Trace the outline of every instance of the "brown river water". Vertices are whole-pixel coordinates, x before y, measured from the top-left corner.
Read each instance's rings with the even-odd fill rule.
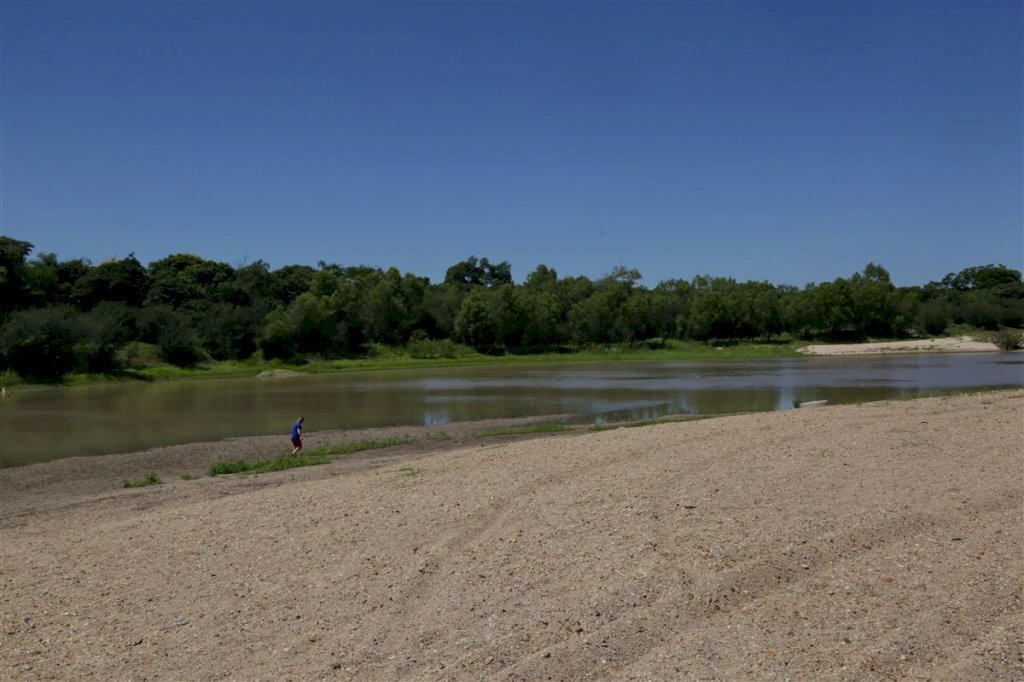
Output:
[[[613,363],[383,371],[260,378],[142,382],[50,388],[16,388],[0,401],[0,468],[67,457],[125,452],[172,444],[217,440],[233,436],[281,434],[285,440],[292,420],[304,415],[307,431],[404,425],[428,425],[496,418],[544,416],[581,423],[604,423],[684,414],[701,415],[793,409],[796,403],[827,399],[831,404],[871,401],[977,388],[1024,387],[1024,357],[1019,352],[841,358],[818,357],[783,360]]]

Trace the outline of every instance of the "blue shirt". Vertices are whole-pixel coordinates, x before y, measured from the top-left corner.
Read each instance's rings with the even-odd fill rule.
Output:
[[[291,439],[295,440],[299,439],[300,435],[300,430],[303,422],[297,420],[291,427]]]

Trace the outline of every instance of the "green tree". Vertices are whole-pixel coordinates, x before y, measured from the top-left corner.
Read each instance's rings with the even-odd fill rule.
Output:
[[[77,363],[75,345],[78,338],[75,329],[77,311],[67,306],[51,306],[44,308],[24,310],[12,313],[0,329],[0,352],[6,365],[21,376],[34,381],[47,382],[57,381],[74,369]]]
[[[446,272],[444,283],[470,287],[475,286],[494,287],[512,283],[511,267],[508,262],[493,264],[486,258],[478,259],[472,255],[466,260],[458,263],[448,268]]]
[[[740,288],[740,296],[742,309],[740,327],[742,338],[758,338],[764,342],[783,330],[783,319],[780,293],[776,287],[765,281],[760,282],[746,282]]]
[[[810,290],[810,323],[817,333],[834,340],[855,339],[860,337],[850,282],[843,278],[838,278],[832,282],[823,283]]]
[[[950,324],[952,320],[948,301],[944,298],[933,298],[920,304],[917,308],[916,327],[925,334],[934,335],[941,334]]]
[[[89,311],[75,316],[73,327],[75,334],[74,352],[76,357],[76,370],[81,372],[98,373],[113,373],[121,369],[117,361],[117,352],[136,336],[135,324],[138,311],[119,301],[113,302],[107,301],[99,304]]]
[[[693,279],[691,297],[688,336],[699,340],[722,339],[731,339],[740,337],[740,328],[743,322],[745,311],[739,285],[732,278],[713,278],[709,276],[698,276]]]
[[[191,315],[184,311],[176,310],[167,304],[148,305],[140,311],[137,317],[137,339],[154,344],[158,347],[164,360],[177,366],[189,367],[204,359],[204,354],[199,333],[196,329]]]
[[[461,285],[449,283],[428,287],[424,293],[423,306],[424,313],[421,328],[432,338],[438,339],[445,338],[454,338],[456,334],[456,319],[463,302],[466,292]]]
[[[281,304],[289,305],[301,294],[309,291],[316,270],[310,266],[298,265],[288,265],[273,271],[271,277],[273,297]]]
[[[545,350],[568,342],[564,332],[565,312],[555,293],[545,290],[545,287],[526,286],[515,288],[514,293],[516,300],[515,306],[520,312],[522,320],[521,339],[518,345],[525,349]]]
[[[331,354],[342,344],[345,329],[340,327],[335,313],[336,303],[329,297],[306,292],[297,297],[288,307],[277,308],[268,315],[260,341],[260,346],[267,359],[277,358],[290,359],[303,354]]]
[[[497,325],[492,311],[491,294],[483,288],[475,288],[463,299],[455,320],[454,339],[481,351],[493,351],[498,343]]]
[[[578,344],[622,343],[632,340],[633,329],[627,314],[626,306],[640,277],[639,271],[618,267],[607,276],[598,281],[593,289],[593,294],[577,302],[568,310],[567,319],[573,341]]]
[[[558,276],[555,270],[545,265],[541,264],[536,267],[527,277],[524,283],[524,287],[532,291],[536,291],[556,295],[558,291]]]
[[[1005,286],[1019,284],[1022,278],[1022,272],[1002,265],[991,265],[968,267],[956,273],[949,273],[942,279],[942,286],[960,291],[968,291],[978,289],[1000,289]]]
[[[26,263],[23,272],[23,288],[22,295],[27,306],[40,307],[68,302],[62,299],[61,283],[59,272],[59,262],[57,256],[51,253],[42,253]]]
[[[150,286],[146,302],[147,306],[165,304],[178,308],[190,302],[200,300],[218,300],[217,292],[220,286],[231,281],[234,276],[233,268],[225,264],[207,260],[193,254],[175,254],[151,263],[149,267]]]
[[[133,254],[129,254],[125,259],[107,261],[86,271],[74,284],[71,293],[72,298],[81,309],[88,310],[104,301],[113,302],[122,302],[133,307],[140,307],[146,298],[148,286],[148,277],[146,271]]]
[[[891,282],[889,273],[881,266],[869,262],[862,273],[856,273],[849,279],[849,294],[853,328],[857,338],[864,338],[868,336],[892,336],[895,331],[893,327],[896,316],[893,303],[895,288]]]
[[[33,248],[33,244],[0,235],[0,318],[10,312],[23,306],[26,301],[26,295],[24,291],[24,281],[27,256]]]
[[[258,347],[257,343],[267,312],[267,306],[263,305],[240,306],[232,303],[203,301],[186,311],[196,332],[201,346],[211,357],[218,360],[243,359],[250,357]]]

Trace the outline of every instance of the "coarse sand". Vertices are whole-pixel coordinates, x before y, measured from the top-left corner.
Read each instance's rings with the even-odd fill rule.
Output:
[[[170,475],[232,453],[281,450],[281,443],[234,440],[125,455],[49,463],[0,472],[0,679],[19,680],[997,680],[1024,680],[1024,390],[744,415],[498,442],[439,438],[328,465],[271,474],[181,480]],[[153,467],[165,485],[119,490],[121,478]]]
[[[943,338],[860,343],[807,345],[797,351],[809,355],[840,356],[918,353],[955,353],[978,352],[998,352],[1000,348],[993,342],[976,340],[969,336]]]

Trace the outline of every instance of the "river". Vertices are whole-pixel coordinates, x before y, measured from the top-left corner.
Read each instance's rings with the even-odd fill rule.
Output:
[[[798,401],[827,400],[832,404],[908,397],[961,389],[1024,386],[1024,356],[1017,352],[859,357],[814,357],[783,360],[607,363],[384,371],[257,378],[119,383],[56,388],[15,389],[0,402],[0,468],[72,456],[125,452],[164,445],[220,439],[233,436],[280,434],[285,441],[290,423],[302,414],[307,430],[434,424],[485,419],[550,415],[592,423],[653,418],[674,414],[719,414],[792,409]]]

